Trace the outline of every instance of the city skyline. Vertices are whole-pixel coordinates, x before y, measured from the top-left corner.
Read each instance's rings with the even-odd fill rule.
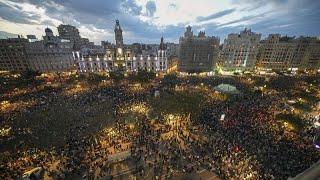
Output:
[[[291,0],[277,0],[269,1],[261,0],[257,1],[247,0],[233,0],[221,2],[204,0],[195,2],[177,1],[152,1],[148,0],[122,1],[72,1],[36,1],[38,0],[18,2],[19,1],[0,0],[0,31],[21,35],[34,34],[40,39],[43,34],[43,29],[49,27],[58,35],[56,27],[60,24],[70,24],[78,27],[81,35],[88,38],[96,44],[100,44],[100,41],[107,40],[114,43],[113,31],[115,19],[119,19],[124,32],[124,43],[132,43],[136,42],[149,43],[159,43],[159,37],[163,35],[167,42],[178,42],[179,37],[182,36],[186,26],[191,25],[195,33],[205,30],[208,36],[219,36],[221,41],[230,33],[236,33],[245,28],[251,28],[253,31],[261,33],[263,38],[267,37],[271,33],[279,33],[283,35],[296,36],[319,36],[320,18],[320,12],[319,11],[320,3],[307,0],[303,1]]]

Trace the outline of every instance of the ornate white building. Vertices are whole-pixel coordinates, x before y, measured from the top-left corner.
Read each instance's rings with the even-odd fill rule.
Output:
[[[123,71],[137,71],[140,69],[151,71],[167,71],[167,54],[165,45],[162,37],[159,49],[156,55],[144,54],[134,54],[133,50],[128,46],[124,45],[123,42],[122,30],[119,22],[117,19],[115,27],[115,33],[116,45],[112,45],[106,48],[105,53],[99,53],[88,55],[81,54],[81,52],[73,52],[73,57],[76,64],[79,72],[106,72],[118,70]]]

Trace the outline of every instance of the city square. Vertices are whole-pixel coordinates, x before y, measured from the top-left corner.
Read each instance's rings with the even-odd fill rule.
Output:
[[[259,178],[266,179],[293,177],[302,172],[319,159],[319,153],[312,142],[316,132],[313,126],[315,115],[319,110],[316,103],[320,101],[319,82],[319,75],[304,75],[297,77],[284,77],[280,76],[264,77],[252,75],[207,77],[167,75],[163,78],[159,77],[142,83],[125,78],[118,82],[110,77],[101,75],[103,79],[93,78],[76,74],[65,74],[60,77],[46,74],[34,80],[34,85],[18,85],[13,89],[2,89],[1,106],[2,127],[1,142],[1,159],[2,179],[20,177],[26,172],[36,167],[41,167],[44,179],[71,178],[92,178],[183,179],[193,178],[214,179],[255,179]],[[222,93],[213,89],[221,83],[229,84],[237,88],[241,93],[237,94]],[[11,84],[23,78],[7,73],[1,81]],[[256,91],[255,87],[266,86],[262,91]],[[290,106],[288,101],[298,101]],[[294,116],[296,121],[289,120]]]
[[[58,180],[62,179],[91,180],[276,180],[320,180],[320,1],[304,0],[196,0],[45,0],[0,0],[0,180]]]

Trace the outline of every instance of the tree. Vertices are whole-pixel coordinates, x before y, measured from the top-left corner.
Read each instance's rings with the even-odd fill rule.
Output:
[[[22,79],[29,80],[33,80],[37,77],[35,76],[39,76],[42,74],[38,71],[36,71],[29,69],[24,70],[26,71],[21,72],[21,74],[20,74]]]
[[[103,75],[95,73],[90,73],[88,77],[88,82],[94,84],[100,83],[101,81],[105,79],[105,77]]]
[[[143,83],[147,83],[154,79],[155,79],[156,75],[154,72],[150,71],[151,72],[144,70],[139,70],[136,74],[132,74],[129,76],[129,80],[135,82]]]
[[[124,79],[124,74],[120,71],[112,71],[114,72],[110,72],[110,75],[109,73],[111,80],[112,78],[114,82],[118,82]]]
[[[166,75],[165,75],[162,81],[162,83],[165,87],[166,86],[170,88],[174,88],[178,83],[179,85],[180,81],[177,76],[176,74],[168,74]]]

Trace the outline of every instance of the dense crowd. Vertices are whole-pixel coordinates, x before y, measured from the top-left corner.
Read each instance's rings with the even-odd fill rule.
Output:
[[[61,96],[62,88],[45,88],[23,96],[11,97],[11,101],[20,100],[32,100],[38,103],[34,106],[18,111],[1,114],[1,125],[11,122],[13,137],[1,137],[1,149],[2,154],[0,168],[1,172],[0,179],[11,179],[22,176],[25,171],[35,167],[42,167],[47,176],[52,178],[81,177],[110,177],[119,173],[110,158],[122,152],[130,152],[128,157],[118,164],[132,166],[131,171],[141,177],[167,178],[176,174],[198,172],[203,169],[213,172],[223,179],[284,179],[294,176],[308,168],[320,158],[320,153],[312,146],[312,138],[318,131],[313,128],[305,129],[297,133],[285,130],[283,123],[275,120],[275,113],[283,111],[281,104],[283,104],[283,94],[277,93],[262,96],[260,92],[254,92],[246,79],[236,78],[212,78],[200,79],[192,77],[181,80],[180,84],[185,87],[185,91],[193,91],[193,87],[201,84],[211,88],[221,83],[234,85],[242,94],[231,96],[226,101],[218,98],[207,99],[198,105],[200,112],[191,118],[186,114],[172,124],[168,124],[163,113],[159,112],[155,121],[150,121],[149,116],[146,109],[151,108],[147,102],[154,98],[155,89],[160,91],[160,96],[166,93],[175,94],[176,90],[159,86],[150,86],[138,92],[133,91],[126,85],[109,85],[103,88],[91,88],[85,93],[66,96]],[[70,113],[71,118],[61,119],[54,119],[45,116],[42,121],[32,122],[28,117],[38,112],[48,112],[54,106],[61,107],[61,112],[53,113]],[[284,90],[283,80],[279,81],[271,80],[274,87]],[[107,114],[97,120],[93,120],[97,114]],[[292,87],[295,82],[288,79],[287,83]],[[54,143],[50,144],[50,137],[55,137]],[[63,123],[63,127],[57,125],[56,121]],[[214,96],[221,96],[212,89]],[[32,127],[34,132],[27,131],[28,127]],[[16,120],[26,121],[15,124]],[[104,106],[104,102],[109,102],[109,106]],[[71,109],[62,110],[66,107]],[[225,118],[221,119],[223,113]]]

